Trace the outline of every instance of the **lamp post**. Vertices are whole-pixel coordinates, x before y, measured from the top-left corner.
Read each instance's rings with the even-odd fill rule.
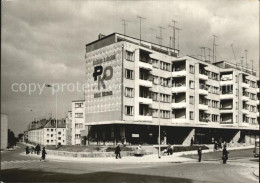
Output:
[[[55,121],[55,125],[56,137],[56,149],[57,147],[58,142],[57,141],[58,141],[57,134],[57,121],[58,123],[57,118],[57,91],[55,92],[56,98],[56,108]],[[54,87],[52,88],[57,89],[54,85],[46,84],[44,85],[47,87]]]

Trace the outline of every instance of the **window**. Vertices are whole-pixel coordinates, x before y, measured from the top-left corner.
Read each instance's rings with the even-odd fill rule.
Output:
[[[61,132],[58,132],[59,135],[61,135]]]
[[[49,140],[47,140],[47,143],[49,143]]]
[[[83,113],[75,113],[75,118],[83,118]]]
[[[194,74],[194,66],[192,65],[190,65],[189,68],[190,73],[193,74]]]
[[[49,137],[49,134],[47,134],[47,137]]]
[[[190,89],[194,89],[194,81],[191,81],[190,79],[189,84]]]
[[[53,134],[51,134],[51,137],[53,137]]]
[[[79,123],[76,123],[75,125],[75,129],[76,128],[78,129],[83,128],[83,124]]]
[[[83,103],[75,103],[75,108],[83,108]]]
[[[190,120],[194,120],[194,112],[192,111],[190,111]]]
[[[152,59],[152,63],[153,67],[158,68],[159,68],[159,61],[155,59]]]
[[[151,96],[152,94],[152,100],[154,101],[158,101],[158,93],[152,92]]]
[[[157,118],[158,116],[158,109],[153,109],[152,112],[152,117]]]
[[[212,108],[218,108],[218,103],[220,102],[213,100],[212,101]]]
[[[125,58],[126,60],[130,61],[134,61],[134,52],[126,51]]]
[[[255,118],[252,118],[252,123],[255,124],[256,120]]]
[[[125,78],[128,79],[133,79],[133,70],[125,69]]]
[[[125,114],[128,115],[133,115],[133,106],[125,106]]]
[[[46,130],[49,131],[49,129]]]
[[[133,88],[126,87],[125,90],[125,96],[127,97],[131,97],[132,99],[134,95]]]
[[[164,94],[160,94],[160,101],[162,102],[166,102],[167,103],[171,102],[170,99],[171,99],[170,95]]]
[[[191,96],[189,97],[190,103],[191,104],[195,105],[194,104],[194,96]]]
[[[212,122],[217,122],[218,120],[218,115],[212,114]]]
[[[211,107],[211,101],[212,100],[208,99],[208,107]]]
[[[211,79],[211,72],[209,71],[207,71],[208,78]]]
[[[161,77],[160,78],[160,82],[161,86],[165,86],[170,87],[170,79],[165,78]]]
[[[75,138],[79,139],[80,138],[81,138],[80,134],[75,134]]]
[[[58,137],[58,140],[61,140],[61,137]]]
[[[212,72],[212,78],[213,80],[217,80],[218,82],[219,78],[218,80],[219,74]]]
[[[50,130],[53,131],[53,129]]]
[[[153,76],[153,84],[157,85],[158,83],[159,85],[159,77],[157,76]]]
[[[169,119],[170,117],[170,111],[164,110],[160,110],[160,117],[164,119]]]
[[[171,67],[170,69],[171,64],[161,61],[160,62],[160,68],[161,70],[170,71]]]

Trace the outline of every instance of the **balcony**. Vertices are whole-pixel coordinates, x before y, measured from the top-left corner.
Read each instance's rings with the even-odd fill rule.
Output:
[[[220,86],[229,86],[234,84],[233,81],[234,80],[223,80],[221,81],[220,82]]]
[[[139,79],[139,85],[146,87],[147,87],[151,88],[153,84],[152,81],[148,80],[145,80]]]
[[[244,108],[240,111],[244,114],[249,114],[249,110],[245,108]]]
[[[249,88],[249,84],[244,82],[242,82],[241,86],[244,88]]]
[[[207,118],[199,118],[199,122],[208,123],[210,120]]]
[[[174,118],[173,120],[172,118],[172,123],[184,123],[188,122],[186,118]]]
[[[152,121],[152,116],[147,116],[139,115],[138,117],[138,121]]]
[[[199,110],[208,110],[208,105],[204,104],[199,104]]]
[[[246,122],[242,122],[239,126],[248,127],[249,125],[250,124]]]
[[[199,79],[204,80],[208,80],[208,76],[204,74],[199,73]]]
[[[152,70],[152,64],[140,61],[139,63],[139,67],[142,68],[149,70]]]
[[[222,94],[220,95],[220,99],[224,99],[222,100],[227,99],[233,99],[234,97],[233,93],[231,94]]]
[[[186,70],[182,70],[180,71],[176,71],[172,72],[172,77],[181,77],[186,76]]]
[[[199,88],[199,94],[204,95],[208,95],[208,87],[207,87],[203,84],[200,83]]]
[[[244,95],[242,97],[243,102],[244,101],[249,101],[249,97]]]
[[[148,105],[152,104],[152,99],[148,98],[139,97],[139,103],[143,104],[147,104]]]
[[[220,113],[233,113],[233,109],[231,108],[221,108],[220,111]]]
[[[185,85],[184,86],[176,87],[172,87],[172,93],[179,93],[186,92],[186,88],[187,89]]]
[[[182,102],[178,103],[172,103],[172,108],[175,109],[179,109],[186,108],[187,105],[186,102]]]

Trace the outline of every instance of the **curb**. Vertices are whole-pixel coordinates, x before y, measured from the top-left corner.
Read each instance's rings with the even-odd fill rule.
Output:
[[[253,172],[253,174],[257,177],[259,177],[259,168],[256,168]]]

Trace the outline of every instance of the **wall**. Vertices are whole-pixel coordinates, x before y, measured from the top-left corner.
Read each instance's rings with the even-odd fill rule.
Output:
[[[6,149],[8,144],[8,116],[5,114],[1,114],[1,149]]]
[[[86,82],[87,84],[85,89],[86,105],[86,122],[96,122],[107,121],[122,120],[121,114],[122,110],[122,90],[121,86],[122,82],[122,49],[123,43],[119,42],[102,48],[86,54]],[[106,74],[102,72],[99,76],[94,74],[100,73],[98,67],[103,69]],[[111,68],[106,72],[105,70]],[[102,85],[102,80],[103,82],[104,85]],[[96,72],[93,71],[96,69]]]

